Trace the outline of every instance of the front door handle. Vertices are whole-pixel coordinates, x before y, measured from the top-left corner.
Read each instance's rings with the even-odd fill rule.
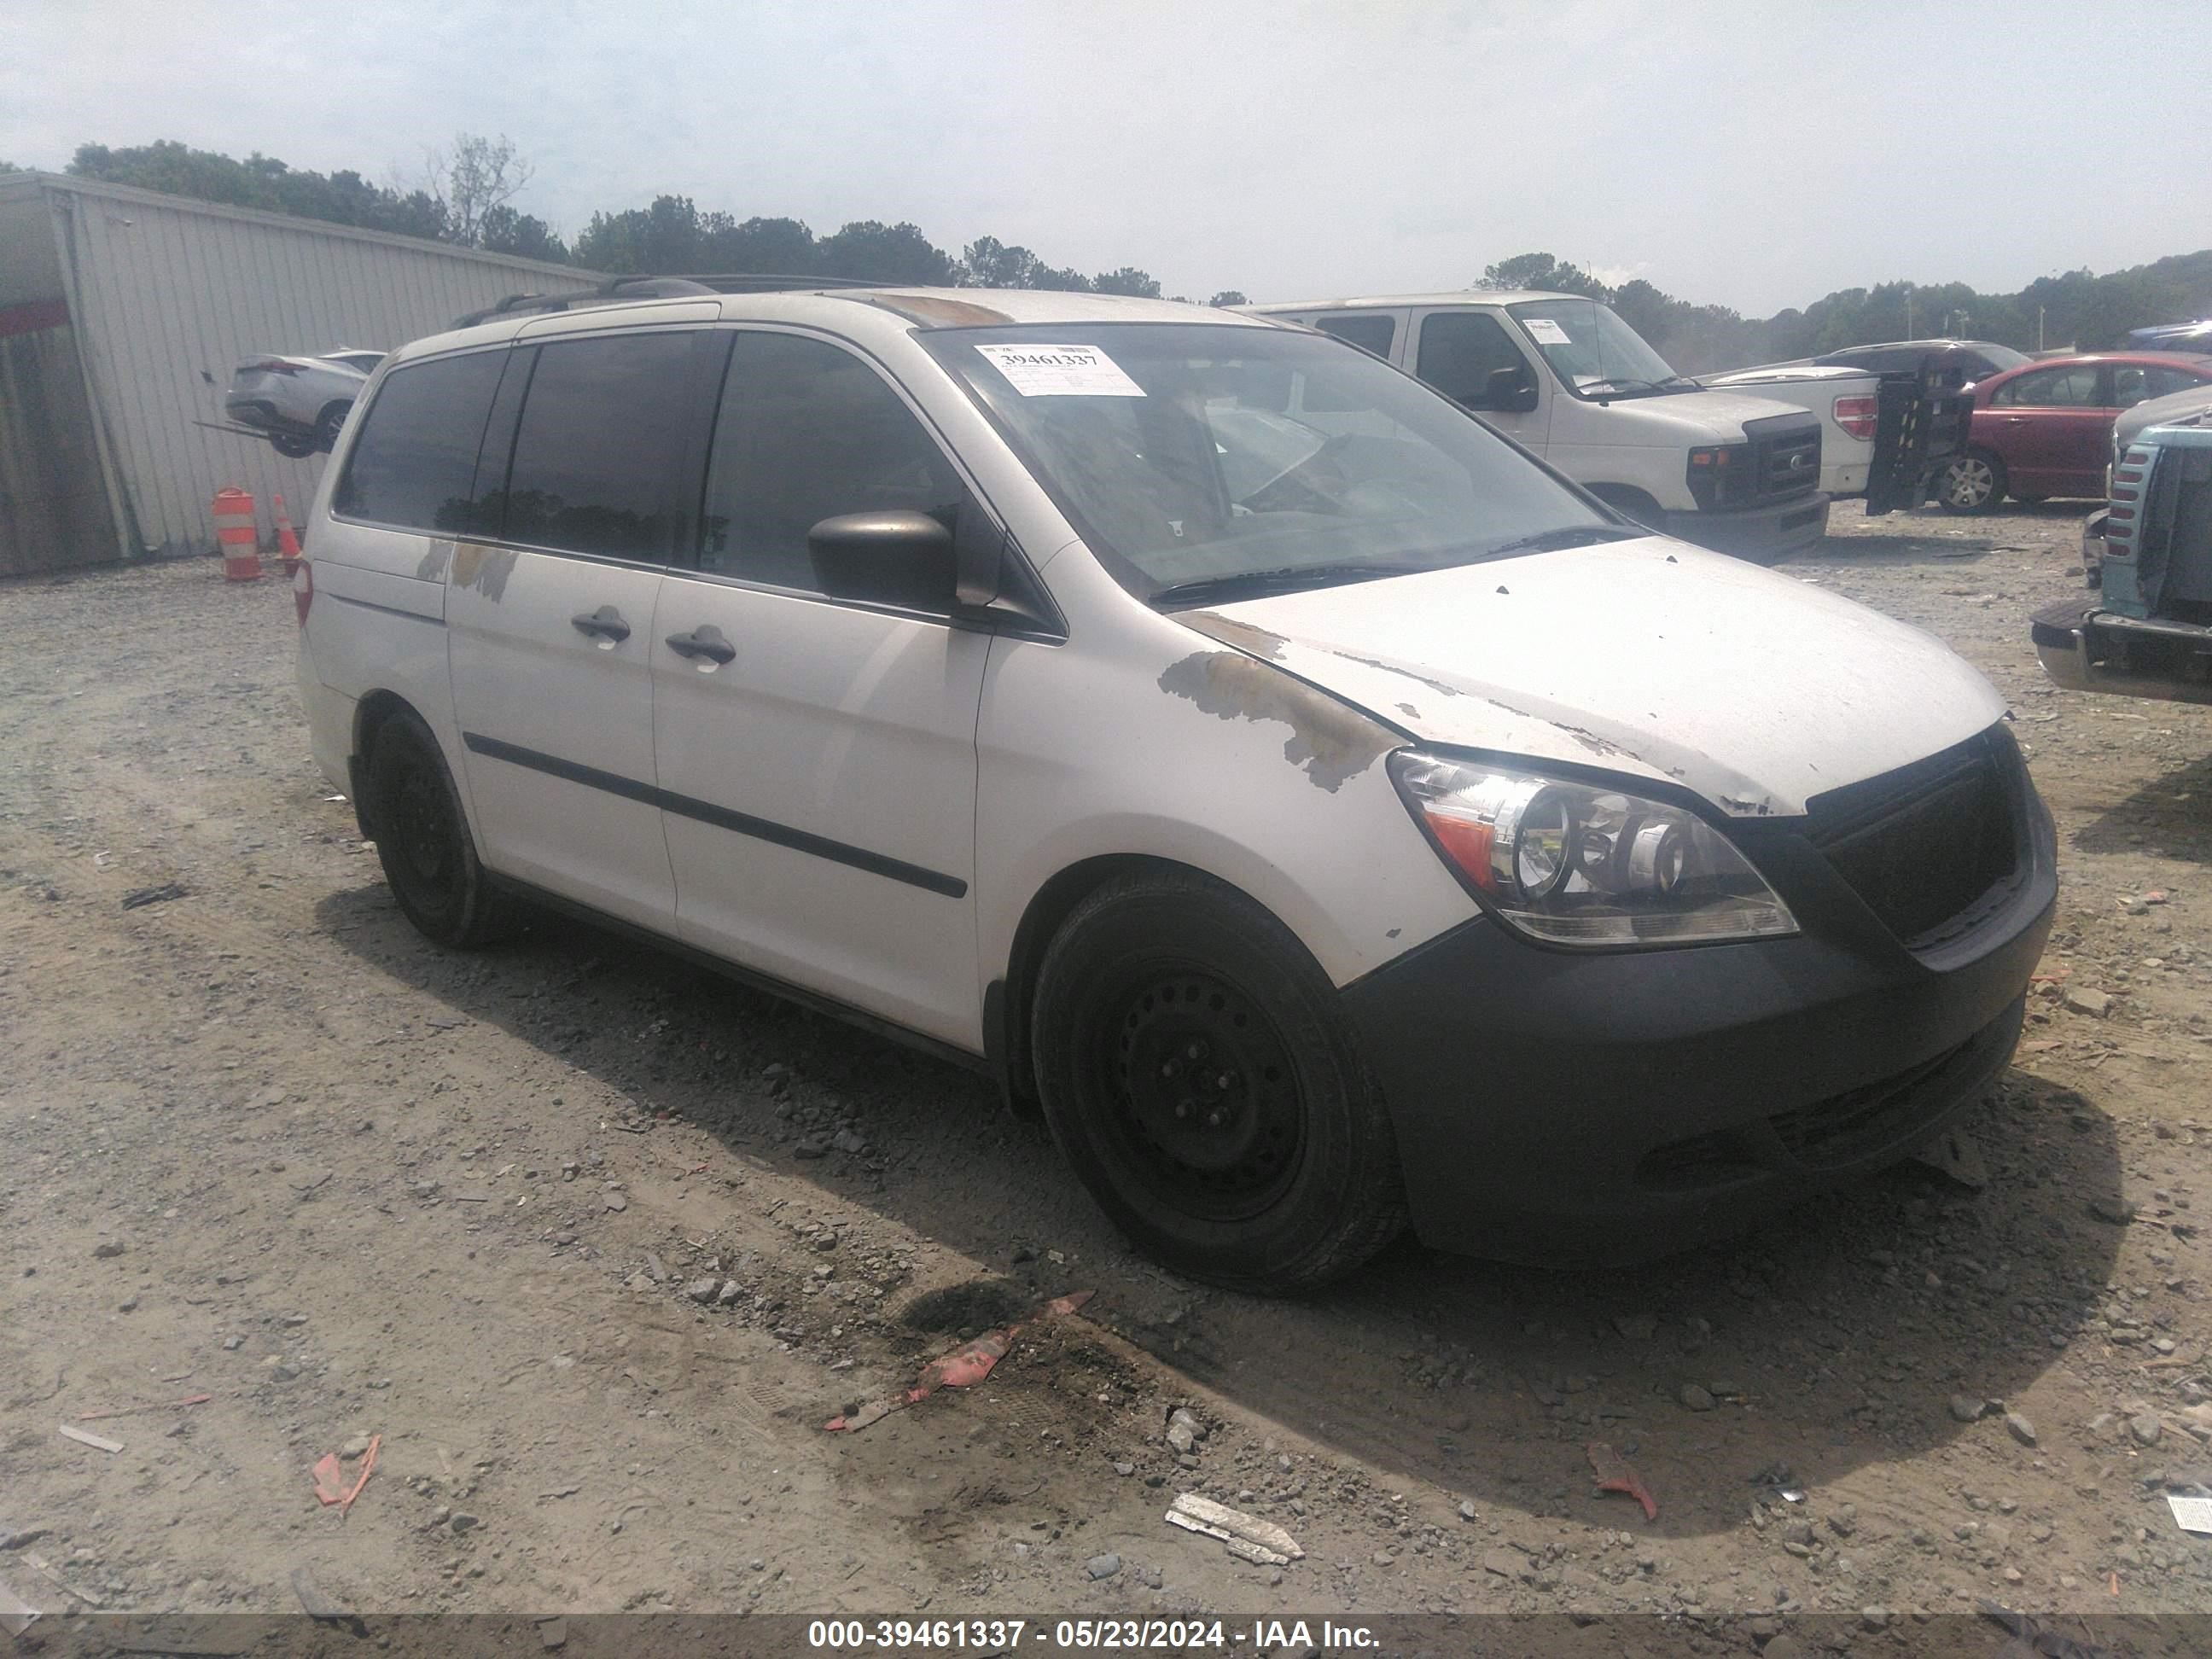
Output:
[[[627,639],[631,630],[617,609],[611,605],[603,605],[596,612],[575,615],[571,620],[573,626],[584,634],[611,641],[618,642]]]
[[[688,634],[671,635],[665,641],[670,647],[688,659],[706,659],[718,664],[726,664],[732,660],[737,653],[734,647],[717,628],[711,624],[702,624]]]

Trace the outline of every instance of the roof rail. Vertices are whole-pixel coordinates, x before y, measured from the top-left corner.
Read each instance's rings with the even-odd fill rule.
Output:
[[[859,279],[814,276],[756,273],[639,275],[616,276],[589,289],[562,294],[526,293],[509,295],[491,307],[460,316],[450,326],[465,328],[501,316],[532,312],[558,312],[574,307],[640,300],[727,293],[755,293],[833,288],[862,288],[879,285]]]

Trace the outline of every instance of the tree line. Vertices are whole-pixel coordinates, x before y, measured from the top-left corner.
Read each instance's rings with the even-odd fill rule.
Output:
[[[1091,273],[1052,264],[1028,248],[982,235],[953,252],[937,246],[911,222],[854,221],[822,236],[800,220],[702,210],[690,197],[662,194],[644,207],[595,212],[571,244],[549,222],[513,206],[532,172],[509,139],[460,134],[449,147],[428,152],[416,173],[377,183],[350,169],[324,174],[256,153],[243,161],[168,140],[132,148],[81,145],[65,170],[76,176],[620,274],[683,271],[839,276],[888,283],[1047,289],[1159,297],[1161,283],[1134,264]],[[2023,349],[2112,347],[2131,328],[2212,315],[2212,249],[2100,275],[2084,269],[2034,281],[2015,293],[1980,293],[1963,283],[1917,284],[1899,281],[1844,289],[1765,319],[1680,300],[1639,277],[1613,286],[1544,252],[1522,254],[1490,264],[1472,288],[1530,288],[1586,295],[1608,303],[1682,372],[1697,373],[1799,357],[1872,341],[1948,335],[1991,340]],[[1211,295],[1213,305],[1244,304],[1246,295],[1231,289]]]
[[[2051,349],[2102,349],[2122,344],[2129,329],[2212,316],[2212,249],[2100,275],[2085,269],[2039,279],[2015,293],[1981,293],[1963,283],[1918,284],[1900,281],[1835,291],[1802,309],[1787,308],[1766,319],[1747,318],[1728,307],[1682,301],[1640,277],[1611,286],[1543,252],[1522,255],[1489,265],[1475,286],[1491,289],[1525,288],[1582,294],[1603,301],[1663,354],[1678,371],[1694,374],[1814,356],[1847,346],[1885,340],[1950,337],[1991,341],[2027,351]]]

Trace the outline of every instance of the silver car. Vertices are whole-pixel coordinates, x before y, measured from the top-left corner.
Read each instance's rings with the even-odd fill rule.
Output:
[[[357,395],[386,354],[382,351],[342,347],[318,356],[272,356],[251,358],[237,364],[225,401],[226,414],[234,422],[265,433],[279,453],[295,459],[330,451]]]

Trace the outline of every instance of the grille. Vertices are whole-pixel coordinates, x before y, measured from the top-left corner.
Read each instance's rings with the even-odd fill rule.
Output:
[[[1820,473],[1821,433],[1817,424],[1754,440],[1754,488],[1760,501],[1776,501],[1816,489]]]
[[[1813,803],[1813,842],[1838,875],[1897,937],[1910,946],[1938,942],[1978,908],[1978,902],[2014,875],[2019,865],[2018,754],[2007,732],[1984,735],[1898,772],[1823,796]]]

